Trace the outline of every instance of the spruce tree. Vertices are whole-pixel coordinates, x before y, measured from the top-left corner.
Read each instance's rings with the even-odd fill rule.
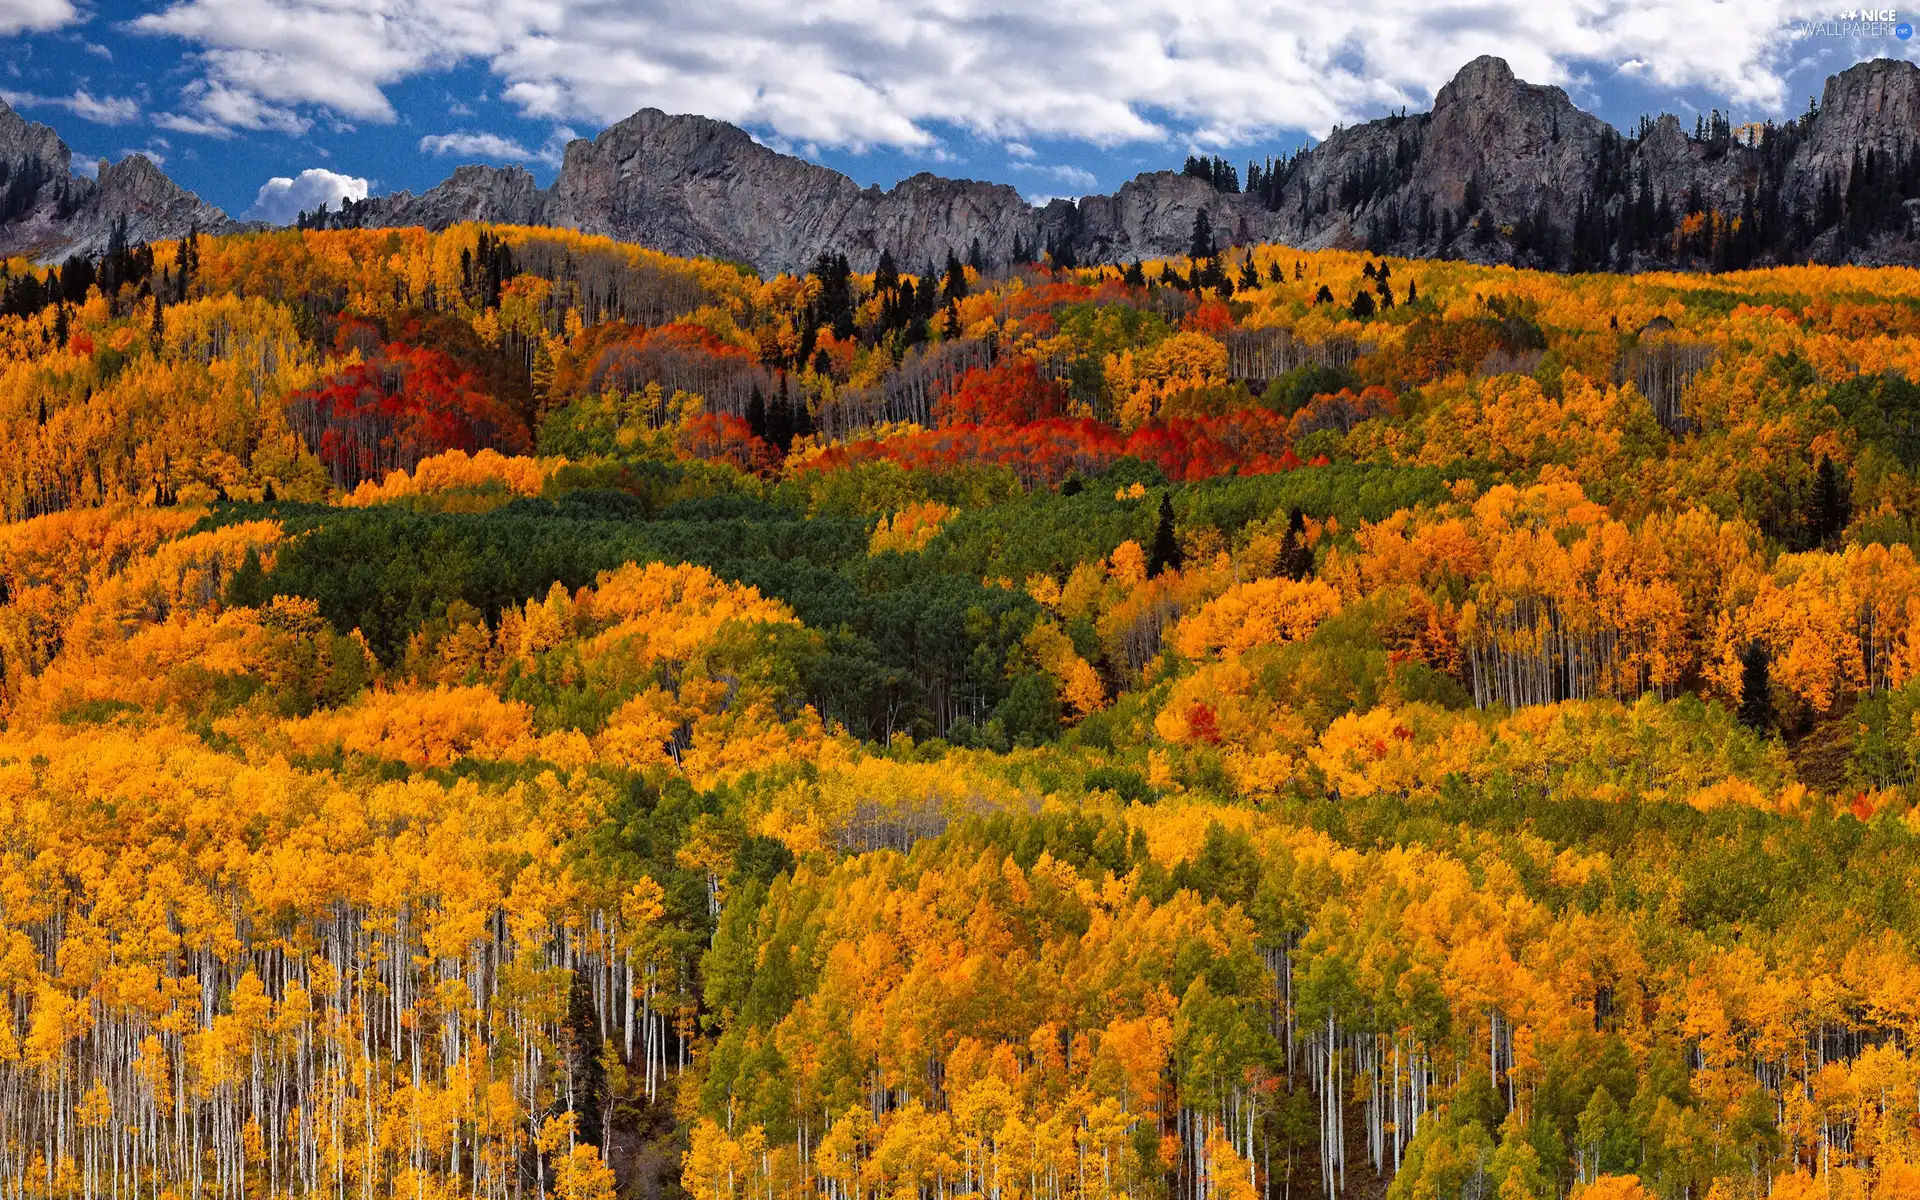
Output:
[[[241,565],[229,579],[224,596],[225,604],[229,607],[261,607],[271,599],[270,589],[257,548],[249,547]]]
[[[567,1105],[576,1116],[576,1135],[580,1141],[598,1147],[604,1147],[603,1106],[607,1089],[605,1066],[601,1053],[602,1041],[596,1016],[583,971],[576,969],[573,976],[564,1031],[567,1078]]]
[[[1770,655],[1758,639],[1749,642],[1741,653],[1742,691],[1737,716],[1742,723],[1755,730],[1764,733],[1773,729],[1776,719],[1770,688]]]
[[[791,407],[791,419],[792,439],[806,438],[813,435],[816,431],[806,396],[804,392],[792,400]]]
[[[1217,253],[1208,215],[1203,208],[1196,213],[1192,233],[1189,257],[1195,260],[1212,258]]]
[[[767,405],[765,424],[765,439],[778,453],[785,455],[793,435],[792,416],[787,377],[782,375],[778,392],[772,402]]]
[[[1823,456],[1818,465],[1807,516],[1810,541],[1816,547],[1829,544],[1844,531],[1851,519],[1851,506],[1840,470],[1830,457]]]
[[[757,384],[752,389],[745,413],[745,419],[751,433],[756,437],[764,439],[767,433],[767,408],[764,396]]]
[[[1306,530],[1304,512],[1296,506],[1290,510],[1288,528],[1283,537],[1277,567],[1278,571],[1288,579],[1303,580],[1313,575],[1315,566],[1313,551],[1306,541]]]
[[[1182,565],[1183,557],[1175,535],[1174,516],[1169,493],[1162,493],[1158,517],[1150,554],[1148,572],[1149,577],[1156,577],[1168,569],[1178,570]]]
[[[955,253],[950,249],[947,257],[943,287],[943,297],[948,303],[967,296],[968,286],[964,268]]]

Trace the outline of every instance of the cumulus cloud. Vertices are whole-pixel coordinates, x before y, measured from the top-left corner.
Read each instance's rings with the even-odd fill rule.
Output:
[[[70,0],[0,0],[0,36],[13,36],[23,33],[55,29],[79,20],[79,13]]]
[[[302,210],[311,210],[323,203],[336,208],[343,199],[362,200],[368,196],[368,180],[310,167],[293,178],[275,176],[262,185],[252,206],[242,215],[246,219],[262,220],[275,224],[290,224]]]
[[[63,108],[80,118],[96,124],[117,125],[128,123],[140,117],[140,106],[135,100],[122,97],[96,97],[83,88],[67,96],[46,96],[29,93],[6,92],[3,97],[15,107],[54,107]]]
[[[1134,0],[1106,5],[918,0],[712,0],[432,0],[174,0],[131,24],[138,31],[182,39],[192,47],[198,90],[184,99],[182,118],[228,127],[266,128],[312,109],[375,122],[396,119],[386,89],[409,76],[466,62],[484,63],[501,82],[500,95],[529,118],[611,122],[647,104],[749,124],[793,144],[933,150],[945,124],[998,140],[1069,137],[1104,145],[1147,139],[1223,146],[1277,130],[1318,133],[1387,108],[1425,103],[1459,66],[1480,53],[1502,54],[1526,80],[1574,83],[1582,64],[1642,64],[1640,77],[1654,86],[1704,86],[1746,108],[1781,111],[1796,53],[1792,21],[1830,14],[1815,0],[1593,0],[1575,5],[1541,5],[1529,0],[1409,0],[1332,5],[1304,0]]]

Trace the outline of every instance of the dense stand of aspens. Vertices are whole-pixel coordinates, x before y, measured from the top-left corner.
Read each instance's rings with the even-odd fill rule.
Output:
[[[1920,565],[1920,275],[1797,267],[1725,276],[1570,277],[1269,247],[1100,271],[959,262],[775,279],[548,229],[453,230],[292,232],[114,250],[98,263],[5,264],[0,347],[0,1200],[691,1198],[695,1200],[1239,1200],[1388,1195],[1393,1200],[1920,1198]]]

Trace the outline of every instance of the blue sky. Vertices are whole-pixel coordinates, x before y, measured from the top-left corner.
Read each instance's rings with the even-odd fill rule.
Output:
[[[1140,171],[1178,165],[1188,152],[1222,153],[1236,162],[1289,151],[1341,124],[1429,104],[1434,90],[1476,53],[1501,53],[1524,79],[1563,85],[1580,105],[1626,127],[1643,112],[1729,110],[1737,122],[1799,113],[1830,73],[1865,57],[1913,57],[1920,40],[1895,37],[1891,25],[1806,34],[1801,22],[1839,19],[1844,10],[1786,0],[1656,0],[1549,7],[1525,0],[1450,0],[1332,6],[1284,0],[1019,0],[442,0],[121,0],[0,0],[0,93],[31,118],[54,126],[83,162],[146,151],[177,180],[232,213],[283,219],[323,197],[429,188],[462,161],[522,162],[548,183],[563,145],[645,105],[735,120],[766,142],[883,186],[920,170],[1009,182],[1031,197],[1107,191]]]

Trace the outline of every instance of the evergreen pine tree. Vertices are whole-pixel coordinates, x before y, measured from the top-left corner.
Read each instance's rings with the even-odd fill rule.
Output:
[[[1189,257],[1195,260],[1208,259],[1215,255],[1216,249],[1208,215],[1205,209],[1196,212],[1192,233]]]
[[[1764,733],[1774,728],[1776,718],[1770,690],[1770,656],[1765,647],[1757,640],[1749,642],[1741,654],[1742,692],[1737,714],[1740,721],[1751,728]]]
[[[751,433],[756,437],[764,439],[767,432],[767,408],[764,396],[756,383],[752,389],[745,413],[745,419]]]
[[[816,430],[806,396],[804,392],[793,399],[791,406],[791,417],[792,439],[798,439],[812,436]]]
[[[262,502],[266,504],[272,504],[277,503],[277,494],[273,483],[271,478],[264,483],[262,495]]]
[[[1840,470],[1829,457],[1823,456],[1818,465],[1807,516],[1810,539],[1814,546],[1825,546],[1843,533],[1851,518],[1851,506]]]
[[[1151,579],[1169,569],[1177,570],[1182,566],[1183,556],[1175,535],[1174,516],[1169,493],[1162,493],[1157,523],[1150,552],[1148,574]]]
[[[1303,580],[1312,576],[1315,568],[1313,551],[1306,541],[1305,517],[1301,509],[1295,505],[1290,511],[1288,529],[1283,536],[1277,568],[1282,575],[1292,580]]]
[[[579,1141],[599,1147],[604,1145],[603,1105],[606,1097],[607,1083],[598,1023],[583,971],[574,970],[564,1031],[568,1107],[576,1115],[576,1133]]]
[[[950,303],[966,296],[968,291],[965,270],[954,252],[950,249],[947,258],[943,288],[944,299]]]
[[[1124,284],[1133,287],[1146,287],[1146,280],[1144,270],[1140,261],[1136,258],[1127,268],[1123,277]]]
[[[778,453],[785,455],[793,434],[792,415],[787,378],[782,375],[778,392],[767,408],[765,423],[766,429],[765,439]]]
[[[230,607],[261,607],[271,599],[270,589],[257,548],[249,547],[241,565],[230,578],[224,596],[225,604]]]

